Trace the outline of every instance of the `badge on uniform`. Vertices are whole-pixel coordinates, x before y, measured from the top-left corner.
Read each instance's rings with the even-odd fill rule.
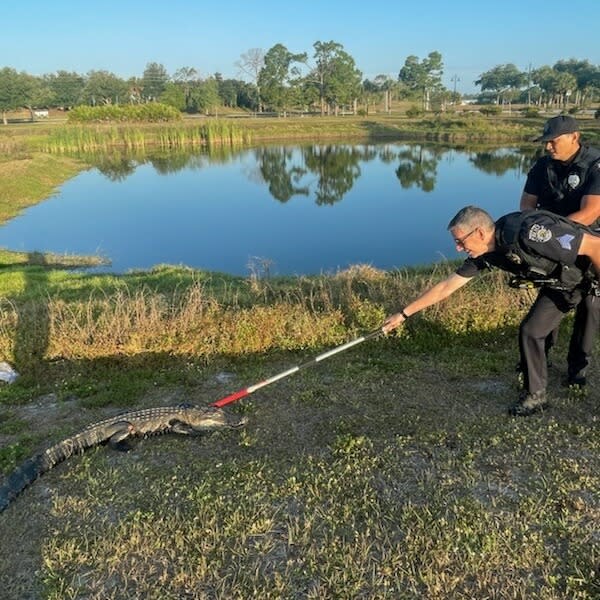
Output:
[[[530,229],[528,235],[529,240],[536,242],[544,243],[548,241],[552,238],[552,232],[544,226],[537,224],[533,224]]]
[[[578,174],[574,173],[573,173],[568,176],[567,181],[568,184],[571,189],[574,189],[580,184],[581,180]]]

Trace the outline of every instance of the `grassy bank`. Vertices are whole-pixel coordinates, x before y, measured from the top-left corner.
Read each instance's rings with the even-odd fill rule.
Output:
[[[414,140],[518,142],[531,139],[541,128],[544,118],[500,117],[487,117],[475,114],[454,115],[449,114],[420,118],[409,118],[403,115],[380,115],[368,117],[345,116],[341,117],[290,117],[286,118],[260,117],[208,119],[204,118],[188,118],[179,123],[113,124],[71,124],[66,122],[11,125],[0,129],[0,148],[10,152],[25,150],[51,152],[80,152],[117,147],[142,149],[150,147],[187,147],[223,144],[259,143],[265,141],[316,140],[337,139],[370,141],[383,139]],[[593,119],[582,123],[591,131],[595,130]]]
[[[0,161],[0,223],[14,216],[24,208],[40,201],[50,196],[61,183],[75,175],[87,166],[83,163],[70,157],[56,157],[48,154],[23,152],[16,155],[4,156]]]

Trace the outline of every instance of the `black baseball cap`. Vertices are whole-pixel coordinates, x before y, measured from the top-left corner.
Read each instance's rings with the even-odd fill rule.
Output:
[[[537,142],[548,142],[563,134],[572,133],[579,131],[579,127],[576,119],[568,115],[560,115],[550,119],[545,123],[542,135],[532,141]]]

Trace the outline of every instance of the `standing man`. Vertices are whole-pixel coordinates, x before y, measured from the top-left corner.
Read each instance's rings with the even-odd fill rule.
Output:
[[[581,144],[579,127],[575,118],[567,115],[560,115],[550,119],[545,123],[542,135],[533,141],[544,142],[547,155],[539,159],[529,171],[520,202],[521,210],[540,208],[568,218],[596,230],[600,230],[600,149]],[[567,384],[582,387],[586,385],[586,371],[600,324],[600,298],[596,296],[596,288],[585,291],[576,307],[575,320],[567,358]],[[546,355],[554,344],[558,333],[557,328],[546,338]],[[540,311],[539,322],[529,324],[540,333],[544,328],[544,314]],[[524,360],[521,355],[521,367]]]
[[[382,327],[385,333],[393,330],[418,311],[442,301],[469,282],[475,276],[485,270],[495,267],[521,277],[544,280],[540,294],[521,324],[519,335],[519,343],[524,366],[525,388],[520,394],[517,402],[509,408],[509,413],[516,416],[528,416],[549,406],[546,395],[547,369],[544,344],[546,336],[559,325],[565,314],[577,304],[588,280],[597,282],[600,271],[600,237],[579,224],[549,212],[533,210],[511,213],[494,222],[487,212],[475,206],[466,206],[450,221],[448,228],[459,251],[465,251],[469,256],[454,274],[430,288],[398,312],[387,318]]]

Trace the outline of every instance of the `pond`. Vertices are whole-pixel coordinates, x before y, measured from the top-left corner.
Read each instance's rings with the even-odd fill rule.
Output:
[[[95,269],[118,273],[169,264],[240,275],[250,274],[293,275],[334,272],[355,264],[369,264],[382,270],[426,264],[459,257],[446,228],[448,222],[461,207],[473,203],[487,209],[495,218],[517,209],[528,166],[534,161],[537,148],[499,148],[480,150],[424,144],[387,143],[383,144],[330,144],[266,147],[188,155],[175,154],[150,157],[99,157],[93,167],[64,184],[57,194],[0,227],[0,246],[16,251],[103,255],[110,261],[110,266]]]

